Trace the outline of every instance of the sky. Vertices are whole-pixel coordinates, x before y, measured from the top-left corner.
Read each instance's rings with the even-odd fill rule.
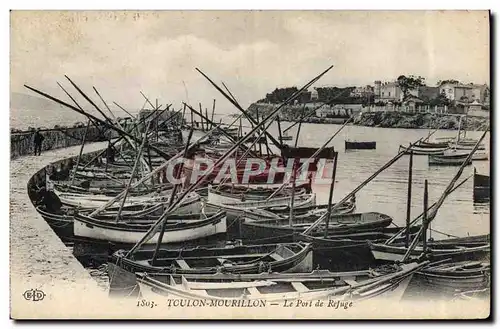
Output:
[[[488,83],[490,78],[489,49],[489,17],[487,11],[158,11],[154,12],[52,11],[12,11],[10,52],[11,92],[33,93],[22,86],[26,84],[61,98],[69,100],[57,85],[58,81],[75,96],[76,92],[63,75],[68,76],[97,102],[98,98],[91,88],[95,86],[108,103],[116,102],[129,109],[143,107],[144,101],[140,91],[153,100],[179,108],[183,100],[197,108],[200,101],[204,107],[211,108],[213,99],[217,100],[217,113],[235,113],[233,106],[194,69],[199,68],[218,84],[225,83],[238,101],[245,108],[277,87],[301,86],[331,65],[333,69],[314,86],[336,85],[345,86],[373,84],[374,80],[390,81],[402,74],[424,76],[428,85],[435,85],[438,80],[455,79],[465,82]]]

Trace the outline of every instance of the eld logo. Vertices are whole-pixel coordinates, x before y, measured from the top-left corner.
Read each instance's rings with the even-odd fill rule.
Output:
[[[43,291],[36,289],[31,289],[26,291],[25,291],[23,295],[26,300],[29,300],[34,301],[34,302],[43,300],[46,295]]]

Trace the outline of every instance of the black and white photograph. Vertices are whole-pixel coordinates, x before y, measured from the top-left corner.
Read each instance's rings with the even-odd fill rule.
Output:
[[[9,234],[10,318],[16,320],[43,319],[269,320],[316,319],[331,320],[404,319],[487,319],[491,314],[491,188],[490,184],[492,100],[490,48],[492,14],[487,10],[14,10],[10,11],[9,96],[10,161]]]

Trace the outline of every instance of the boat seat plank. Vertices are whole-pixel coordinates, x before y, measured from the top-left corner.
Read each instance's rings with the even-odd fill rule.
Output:
[[[178,266],[182,269],[190,269],[190,267],[186,262],[185,260],[181,259],[177,259],[175,260]]]
[[[280,261],[284,259],[282,256],[276,253],[271,253],[273,254],[268,255],[272,258],[277,261]]]
[[[299,292],[306,292],[310,290],[303,284],[303,283],[295,281],[296,282],[291,282],[291,284],[296,291]]]
[[[349,286],[353,287],[358,285],[358,283],[355,279],[357,278],[354,277],[347,277],[343,279]]]
[[[234,264],[230,262],[226,259],[222,258],[217,258],[217,259],[221,265],[226,266],[226,267],[229,266],[233,266]]]
[[[262,294],[256,289],[258,288],[252,287],[248,287],[247,289],[249,293],[253,296],[258,296]]]

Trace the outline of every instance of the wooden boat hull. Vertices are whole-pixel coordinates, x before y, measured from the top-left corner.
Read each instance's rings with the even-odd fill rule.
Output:
[[[101,195],[96,195],[92,196],[79,194],[65,193],[59,193],[58,196],[63,205],[85,210],[98,208],[105,205],[112,197]],[[154,194],[149,196],[145,195],[133,197],[129,197],[124,204],[124,209],[142,209],[145,207],[160,203],[164,203],[168,201],[169,196],[158,196]],[[191,193],[182,201],[180,206],[176,211],[177,214],[186,213],[184,214],[200,213],[202,208],[201,200],[200,196],[195,193]],[[122,203],[116,202],[106,209],[118,209]]]
[[[411,152],[415,155],[440,155],[444,154],[445,151],[448,150],[448,147],[440,148],[426,148],[412,147]],[[410,151],[406,146],[400,145],[399,151],[406,151],[407,155]]]
[[[179,283],[172,277],[167,280],[150,274],[138,273],[137,275],[141,293],[148,298],[156,298],[161,295],[188,300],[228,302],[244,301],[257,301],[261,303],[299,300],[354,300],[358,302],[375,298],[389,300],[400,301],[414,273],[424,265],[413,263],[402,265],[398,271],[370,278],[366,278],[364,273],[357,272],[331,273],[324,274],[317,282],[306,274],[298,273],[293,279],[281,278],[278,273],[271,279],[262,279],[258,281],[246,281],[240,277],[224,282],[205,282],[190,281],[182,276]]]
[[[238,217],[242,216],[247,209],[257,209],[277,207],[288,207],[290,203],[291,197],[284,197],[274,198],[269,201],[262,200],[260,201],[230,202],[224,202],[209,191],[208,200],[208,205],[212,207],[217,207],[227,212],[228,216]],[[298,209],[306,207],[316,206],[316,194],[303,194],[294,196],[294,208]]]
[[[491,268],[489,262],[477,261],[469,261],[455,262],[446,260],[444,261],[432,263],[425,267],[417,273],[418,279],[430,287],[444,291],[461,292],[486,289],[490,287],[490,274]]]
[[[454,260],[469,259],[477,259],[486,256],[490,253],[490,243],[484,244],[479,243],[473,246],[464,246],[457,243],[449,243],[431,245],[429,246],[430,252],[428,255],[429,259],[434,260],[440,260],[449,258]],[[401,261],[408,250],[404,246],[396,245],[389,245],[373,243],[369,242],[370,247],[374,258],[378,260],[395,261]],[[420,257],[423,251],[421,246],[417,246],[410,254],[410,256],[415,258]]]
[[[294,218],[294,226],[289,226],[288,219],[274,219],[254,220],[245,218],[241,225],[243,239],[268,239],[274,237],[280,237],[293,236],[294,233],[301,233],[317,220],[320,216],[309,216],[306,218]],[[389,216],[377,213],[355,213],[353,214],[335,215],[331,216],[328,229],[329,235],[353,233],[359,230],[376,230],[389,226],[393,219]]]
[[[428,162],[429,165],[436,166],[461,166],[467,158],[467,156],[459,155],[429,155]],[[471,165],[473,160],[469,160],[466,165]]]
[[[308,147],[292,147],[284,144],[282,149],[281,154],[284,159],[297,158],[303,158],[307,159],[313,156],[320,148]],[[316,159],[324,158],[327,159],[332,159],[335,151],[333,147],[325,147],[320,151],[316,157]]]
[[[345,141],[345,149],[348,150],[369,150],[376,149],[376,142],[374,141],[359,142],[357,141]]]
[[[151,224],[142,225],[138,224],[117,223],[95,219],[85,216],[77,215],[74,219],[74,235],[77,236],[95,240],[107,241],[120,244],[134,244],[140,241],[151,226]],[[163,238],[161,243],[176,243],[208,237],[226,232],[226,214],[222,212],[204,220],[194,221],[190,221],[186,223],[179,223],[172,225],[167,224]],[[156,244],[159,238],[160,232],[158,232],[148,241],[144,244]]]
[[[474,171],[473,184],[473,198],[474,202],[488,202],[490,199],[490,190],[491,192],[490,183],[490,177],[486,175],[477,174],[475,169]]]
[[[305,243],[294,243],[290,244],[241,246],[226,248],[198,248],[186,250],[166,250],[160,249],[158,260],[159,266],[152,266],[149,261],[152,256],[152,251],[140,250],[134,254],[134,260],[125,257],[127,251],[121,250],[114,253],[112,257],[112,262],[126,271],[133,273],[139,272],[156,273],[199,274],[214,274],[218,272],[231,273],[259,273],[267,271],[269,268],[277,272],[300,272],[312,270],[312,245]],[[240,263],[236,263],[229,265],[222,265],[229,259],[234,259],[234,257],[242,257],[247,258],[249,254],[244,254],[249,252],[258,251],[265,250],[262,256],[253,254],[251,261]],[[173,260],[169,260],[170,265],[166,266],[160,265],[167,262],[162,261],[164,254],[173,254],[175,253],[179,255]],[[201,260],[207,259],[207,265],[196,267],[190,266],[183,261],[189,258],[195,261],[195,265],[203,261]],[[211,256],[203,256],[208,254]]]
[[[445,149],[449,147],[449,143],[447,142],[426,142],[422,141],[417,144],[414,146],[420,148],[439,149],[443,148]]]
[[[37,211],[57,235],[62,239],[66,240],[73,237],[73,216],[71,216],[60,214],[54,214],[46,211],[39,206],[35,208]]]

